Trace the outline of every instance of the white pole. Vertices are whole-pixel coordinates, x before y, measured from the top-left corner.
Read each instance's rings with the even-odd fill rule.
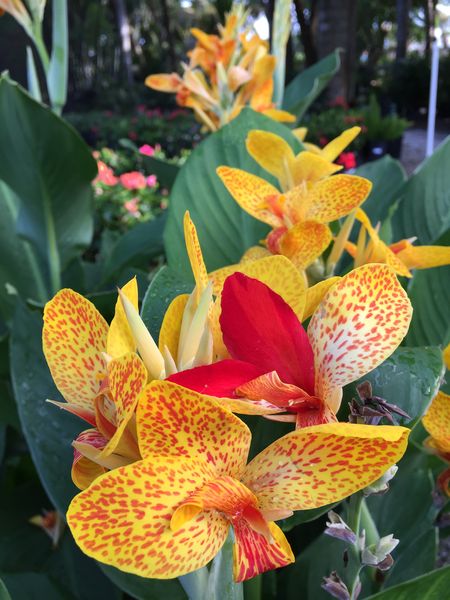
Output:
[[[431,70],[428,116],[426,150],[426,157],[430,156],[433,152],[434,148],[435,126],[436,116],[437,90],[438,84],[439,56],[439,47],[438,42],[436,39],[432,45]]]

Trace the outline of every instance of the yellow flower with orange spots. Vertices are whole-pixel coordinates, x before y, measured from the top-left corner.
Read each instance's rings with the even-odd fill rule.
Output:
[[[354,259],[356,267],[368,263],[385,263],[391,266],[398,275],[412,277],[411,269],[426,269],[450,264],[450,246],[413,246],[414,239],[404,239],[389,245],[382,241],[378,233],[377,228],[373,227],[364,210],[360,209],[356,213],[356,219],[361,223],[361,227],[357,243],[346,241],[345,248]]]
[[[209,35],[197,28],[190,30],[196,39],[196,47],[189,54],[189,64],[183,64],[183,77],[176,73],[151,75],[146,78],[146,85],[158,91],[176,94],[176,99],[178,104],[192,109],[207,130],[215,131],[237,116],[245,105],[278,121],[294,121],[295,117],[284,111],[276,109],[273,99],[273,74],[275,67],[275,57],[268,54],[268,45],[254,32],[250,37],[244,27],[247,14],[240,5],[234,5],[232,10],[226,17],[225,26],[219,25],[219,35]]]
[[[439,392],[432,402],[427,412],[421,421],[430,436],[424,442],[426,447],[445,461],[450,464],[450,396],[443,392]],[[450,497],[450,467],[442,472],[438,478],[438,484],[445,493]]]
[[[251,435],[246,425],[211,399],[164,381],[150,383],[142,393],[137,412],[138,441],[143,459],[105,474],[73,499],[67,514],[68,524],[77,543],[86,554],[102,562],[139,576],[164,579],[180,576],[203,567],[219,552],[232,526],[234,534],[233,570],[235,581],[242,581],[294,561],[293,553],[283,533],[274,521],[291,515],[292,511],[315,508],[340,500],[375,481],[402,456],[406,449],[409,431],[403,427],[342,424],[327,424],[293,432],[277,440],[247,464]]]

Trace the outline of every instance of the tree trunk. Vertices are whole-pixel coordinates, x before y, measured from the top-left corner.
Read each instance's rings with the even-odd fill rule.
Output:
[[[302,0],[294,0],[297,17],[300,27],[300,37],[303,47],[305,55],[305,64],[307,67],[317,62],[318,58],[313,32],[314,10],[316,3],[314,0],[311,1],[311,13],[309,19],[306,18]]]
[[[396,60],[398,61],[405,58],[406,56],[409,28],[409,18],[410,0],[397,0],[396,4],[397,20],[397,37]]]
[[[132,61],[131,44],[131,38],[130,29],[125,0],[114,0],[115,3],[117,23],[121,42],[121,54],[122,64],[126,79],[129,84],[133,83]]]
[[[328,94],[331,99],[342,99],[347,102],[351,102],[354,98],[355,84],[355,76],[357,67],[356,60],[356,52],[357,0],[342,0],[338,2],[334,0],[319,0],[317,10],[317,32],[316,36],[319,59],[340,48],[344,51],[341,57],[341,69],[331,81],[328,90]]]

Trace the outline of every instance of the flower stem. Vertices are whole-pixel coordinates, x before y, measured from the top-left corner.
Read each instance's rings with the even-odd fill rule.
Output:
[[[44,42],[42,32],[42,24],[39,22],[35,22],[33,26],[32,33],[32,38],[41,61],[45,74],[47,75],[50,64],[50,61],[47,49]]]
[[[204,567],[198,570],[180,577],[179,576],[179,581],[190,600],[204,600],[206,596],[205,595],[208,582],[209,573],[207,568]]]
[[[233,571],[233,555],[234,537],[231,530],[221,550],[213,560],[210,572],[206,594],[203,600],[243,600],[243,584],[234,582]]]
[[[359,541],[361,522],[361,513],[364,500],[363,492],[358,492],[350,497],[347,502],[347,508],[346,523],[356,535],[356,542],[349,547],[349,561],[347,575],[347,587],[349,591],[351,600],[356,600],[360,583],[359,575],[361,567]]]

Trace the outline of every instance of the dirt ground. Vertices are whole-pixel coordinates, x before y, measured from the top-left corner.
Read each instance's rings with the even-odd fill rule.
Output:
[[[401,161],[408,174],[411,174],[416,168],[425,159],[426,137],[426,128],[412,127],[405,132],[403,139],[401,158]],[[445,128],[438,128],[436,131],[434,145],[435,148],[441,144],[448,135],[450,135],[450,131]]]

